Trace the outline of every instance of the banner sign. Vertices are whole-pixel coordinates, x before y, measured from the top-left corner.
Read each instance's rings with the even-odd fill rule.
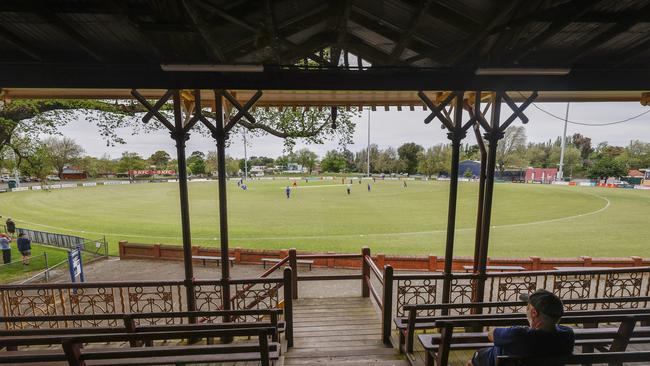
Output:
[[[78,248],[68,251],[68,260],[71,279],[72,282],[76,282],[76,278],[79,278],[80,282],[84,282],[84,276],[83,269],[81,252],[81,248],[77,247]]]
[[[97,183],[95,182],[86,182],[88,183],[83,183],[82,186],[87,187],[93,186],[97,186]]]
[[[177,174],[175,170],[130,170],[128,171],[129,175],[173,175]]]

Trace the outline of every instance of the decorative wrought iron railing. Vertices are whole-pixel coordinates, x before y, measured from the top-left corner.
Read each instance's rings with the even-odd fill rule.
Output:
[[[509,302],[518,301],[519,295],[541,289],[549,290],[563,299],[608,298],[644,297],[650,295],[650,267],[632,267],[615,269],[594,269],[514,272],[488,273],[486,278],[485,293],[483,299],[475,299],[475,290],[479,279],[478,274],[452,274],[451,303],[492,302]],[[443,274],[436,273],[432,274],[394,274],[395,297],[394,295],[395,312],[397,316],[405,316],[404,306],[414,304],[429,304],[441,302]],[[647,301],[627,301],[623,303],[605,303],[598,306],[604,309],[618,307],[638,307],[647,305]],[[500,313],[520,311],[522,306],[504,306],[489,310]],[[471,312],[471,308],[450,309],[450,314],[462,314]],[[576,304],[569,310],[589,310],[589,304]],[[429,316],[436,315],[433,310],[424,310],[418,315]]]
[[[0,285],[0,298],[3,317],[53,316],[62,315],[93,315],[73,325],[81,327],[114,326],[118,320],[109,317],[101,318],[107,314],[158,313],[188,311],[184,281],[173,281],[101,282],[13,285]],[[229,280],[232,293],[238,294],[231,299],[231,310],[271,309],[280,307],[281,302],[287,314],[287,306],[291,307],[291,291],[287,291],[285,286],[291,286],[291,275],[289,270],[282,278],[254,278]],[[196,311],[223,310],[222,294],[223,284],[221,280],[195,280],[193,284],[195,291]],[[67,327],[71,325],[62,320],[40,321],[16,321],[3,321],[6,329],[40,328],[45,327]],[[181,317],[155,318],[155,324],[174,324],[186,321]],[[235,321],[259,320],[261,316],[243,315],[230,320]],[[199,319],[203,322],[212,322],[221,321],[221,317]]]

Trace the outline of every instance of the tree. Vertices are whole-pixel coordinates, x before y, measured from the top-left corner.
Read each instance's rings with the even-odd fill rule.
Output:
[[[377,170],[382,173],[392,173],[398,171],[399,167],[397,155],[397,151],[391,147],[389,147],[379,152],[379,157],[377,163]]]
[[[430,176],[448,171],[451,164],[451,150],[448,145],[440,144],[434,146],[419,154],[418,163],[418,173]]]
[[[496,158],[498,169],[502,175],[507,167],[520,167],[526,163],[525,154],[525,149],[526,139],[525,128],[522,126],[510,126],[505,131],[505,136],[498,144]]]
[[[125,151],[123,152],[121,157],[117,164],[117,170],[120,172],[127,172],[130,170],[138,170],[146,168],[146,163],[138,153]]]
[[[59,138],[53,137],[45,139],[44,144],[47,149],[49,158],[52,165],[57,171],[59,178],[62,178],[63,169],[66,165],[74,163],[79,159],[84,151],[82,147],[71,138],[67,137]]]
[[[17,100],[0,104],[0,152],[6,147],[15,149],[14,141],[18,136],[36,141],[40,135],[56,135],[60,127],[80,116],[96,124],[101,135],[109,145],[125,142],[118,136],[116,131],[123,127],[132,127],[135,133],[143,129],[152,130],[165,128],[159,123],[150,123],[145,127],[138,117],[147,110],[135,101],[121,101],[109,102],[93,100]],[[303,108],[257,108],[250,112],[256,118],[254,123],[243,118],[234,129],[249,129],[253,135],[271,134],[285,139],[285,145],[290,149],[298,139],[308,143],[321,143],[327,140],[337,139],[342,144],[350,144],[355,126],[351,118],[358,112],[338,109],[336,123],[332,121],[331,109]],[[165,103],[160,112],[171,119],[172,103]],[[200,124],[196,124],[198,131],[206,135],[210,132]],[[214,114],[205,108],[204,113],[206,117],[214,119]]]
[[[318,158],[317,154],[313,152],[306,148],[304,148],[297,151],[296,154],[297,160],[296,158],[297,163],[308,169],[310,175],[317,162],[317,158]]]
[[[413,174],[417,172],[418,164],[418,154],[425,150],[420,144],[412,143],[406,143],[400,146],[397,150],[399,159],[405,162],[405,166],[404,170],[410,174]]]
[[[364,148],[355,154],[355,167],[356,171],[361,172],[367,172],[368,159],[367,148]],[[378,145],[374,144],[370,144],[370,172],[377,172],[377,162],[379,155],[379,150]]]
[[[609,177],[619,177],[623,176],[627,174],[627,169],[623,163],[610,156],[605,155],[598,159],[589,170],[589,174],[591,178],[606,179]]]
[[[165,151],[161,150],[158,150],[151,155],[149,159],[148,159],[151,164],[155,166],[159,169],[166,168],[168,163],[171,159],[170,155]]]
[[[571,138],[571,142],[575,147],[579,149],[581,157],[583,162],[587,160],[593,151],[591,142],[591,138],[589,138],[578,133],[575,133]]]
[[[100,175],[106,175],[113,174],[117,173],[117,163],[109,158],[111,157],[106,154],[104,154],[97,162],[97,174]]]
[[[581,166],[582,161],[579,149],[571,145],[567,145],[565,148],[563,165],[563,169],[565,176],[567,171],[569,172],[569,176],[573,176],[573,170]],[[561,150],[561,146],[553,146],[550,153],[549,158],[550,163],[548,167],[554,167],[559,165]]]
[[[205,153],[200,151],[194,151],[187,160],[187,164],[191,174],[198,175],[202,175],[206,173]]]
[[[323,109],[303,107],[285,108],[270,107],[268,108],[256,108],[251,113],[255,119],[255,124],[243,118],[235,129],[246,128],[254,135],[270,134],[284,139],[285,147],[290,151],[298,139],[308,143],[322,144],[327,140],[338,140],[341,145],[351,144],[355,126],[352,119],[353,115],[358,115],[357,110],[348,111],[342,108],[337,109],[336,123],[332,123],[332,114],[329,108]]]
[[[328,172],[340,172],[346,169],[346,162],[345,158],[341,152],[335,150],[331,150],[326,153],[325,157],[321,160],[321,170]]]
[[[50,160],[48,148],[43,144],[41,142],[30,157],[22,173],[27,176],[32,176],[37,178],[42,181],[46,180],[46,178],[50,173],[52,171],[53,167]]]

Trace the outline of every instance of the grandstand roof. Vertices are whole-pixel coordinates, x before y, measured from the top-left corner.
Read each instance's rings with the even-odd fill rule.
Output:
[[[5,0],[0,5],[0,87],[79,88],[222,89],[267,90],[590,90],[644,91],[650,84],[650,0],[566,0],[560,1],[406,0],[275,0],[196,0],[192,1],[104,0]]]

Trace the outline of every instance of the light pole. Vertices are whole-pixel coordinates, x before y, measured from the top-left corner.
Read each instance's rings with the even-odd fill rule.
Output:
[[[246,132],[246,128],[243,128],[243,132],[244,152],[244,180],[247,180],[247,147]]]
[[[367,176],[369,177],[371,176],[370,169],[370,118],[371,108],[368,108],[368,124],[367,137],[368,135],[367,144]]]
[[[564,155],[566,139],[567,128],[569,111],[569,107],[570,103],[568,102],[567,102],[565,118],[564,129],[563,134],[561,140],[561,152],[559,165],[559,169],[557,177],[557,179],[562,180],[563,180],[563,171]]]

